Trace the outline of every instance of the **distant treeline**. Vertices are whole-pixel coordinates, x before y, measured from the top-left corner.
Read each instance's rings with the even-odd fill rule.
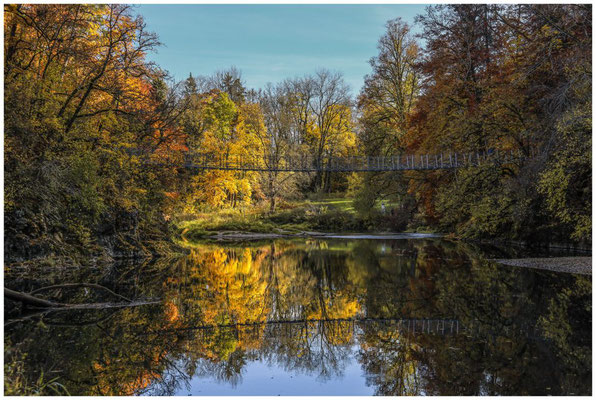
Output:
[[[341,74],[323,69],[258,89],[246,88],[239,70],[232,68],[208,76],[196,75],[177,83],[145,57],[160,44],[157,35],[147,31],[142,18],[128,5],[19,5],[5,5],[5,250],[8,258],[109,251],[129,254],[155,251],[151,244],[167,237],[167,219],[179,213],[244,206],[266,201],[272,212],[280,202],[312,192],[346,191],[355,196],[355,207],[362,216],[371,214],[380,198],[400,205],[396,211],[412,226],[430,226],[466,237],[491,237],[544,240],[591,241],[591,5],[446,5],[429,7],[415,22],[422,28],[418,38],[399,18],[388,22],[360,94],[354,100]],[[489,166],[452,171],[291,174],[284,172],[208,171],[191,176],[175,168],[151,167],[125,148],[143,149],[156,158],[181,161],[186,150],[236,157],[260,157],[271,165],[288,156],[307,153],[320,162],[334,156],[389,156],[422,153],[540,149],[540,153],[519,165],[496,168]]]

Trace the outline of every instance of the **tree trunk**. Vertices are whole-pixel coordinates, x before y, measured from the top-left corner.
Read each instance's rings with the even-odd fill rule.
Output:
[[[72,304],[58,303],[39,298],[26,293],[14,291],[5,287],[4,290],[4,296],[9,299],[28,305],[35,307],[47,309],[74,310],[105,309],[114,308],[135,307],[145,305],[159,304],[162,300],[158,299],[136,300],[118,303],[113,303],[109,302],[103,303],[94,303]]]
[[[8,288],[4,288],[4,296],[9,299],[23,303],[29,305],[37,307],[47,308],[51,308],[64,307],[64,304],[58,303],[53,302],[38,298],[25,293],[14,291]]]
[[[274,194],[270,199],[270,208],[269,212],[272,214],[274,213],[276,206],[276,197]]]

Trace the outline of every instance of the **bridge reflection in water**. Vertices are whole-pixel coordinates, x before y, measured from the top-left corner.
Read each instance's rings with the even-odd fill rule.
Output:
[[[264,326],[266,333],[276,334],[282,332],[287,336],[293,332],[315,334],[330,332],[337,333],[355,333],[367,326],[384,327],[389,327],[403,334],[455,335],[465,331],[464,326],[460,327],[460,322],[456,319],[416,319],[362,318],[344,319],[333,319],[289,320],[271,321],[256,323],[247,323],[212,325],[179,328],[168,330],[160,330],[152,333],[161,333],[183,331],[196,331],[199,336],[212,333],[213,331],[225,329],[232,331],[237,335],[239,331],[245,334],[255,333],[260,338]]]
[[[352,338],[366,329],[390,329],[402,336],[428,335],[443,336],[465,335],[470,336],[478,334],[479,323],[470,322],[466,325],[460,323],[459,319],[381,318],[338,318],[336,319],[283,320],[249,323],[242,323],[183,327],[147,332],[147,334],[173,333],[187,331],[192,331],[197,339],[225,331],[231,334],[237,339],[241,338],[253,340],[260,340],[268,336],[273,337],[281,335],[288,338],[297,337],[315,337],[320,335],[325,336],[329,334],[334,337],[340,336]],[[517,334],[532,339],[539,338],[539,332],[535,326],[522,325],[516,328]],[[486,324],[482,323],[482,328],[486,334]],[[504,331],[509,331],[509,327],[503,327]]]

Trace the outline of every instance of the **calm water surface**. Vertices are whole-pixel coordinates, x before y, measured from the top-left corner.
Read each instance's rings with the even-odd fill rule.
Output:
[[[46,380],[54,379],[71,394],[84,395],[304,395],[542,395],[591,394],[591,277],[496,265],[488,259],[519,255],[514,250],[480,249],[470,245],[433,239],[383,240],[304,240],[243,244],[192,244],[189,255],[145,264],[115,265],[78,276],[72,271],[45,273],[43,285],[72,280],[100,283],[130,297],[160,297],[161,304],[117,310],[56,312],[24,319],[13,309],[6,309],[5,363],[31,381],[43,373]],[[6,284],[29,292],[42,284],[10,272]]]

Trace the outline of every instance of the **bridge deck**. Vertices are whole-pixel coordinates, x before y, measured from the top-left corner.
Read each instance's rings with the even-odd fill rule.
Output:
[[[405,155],[370,157],[339,157],[327,158],[321,161],[309,155],[275,158],[271,157],[255,160],[242,157],[228,157],[212,154],[185,153],[183,167],[193,171],[222,170],[256,172],[348,172],[434,170],[443,170],[470,167],[488,163],[501,164],[515,163],[525,158],[523,154],[511,151],[505,152],[493,152],[456,153],[440,154]]]

